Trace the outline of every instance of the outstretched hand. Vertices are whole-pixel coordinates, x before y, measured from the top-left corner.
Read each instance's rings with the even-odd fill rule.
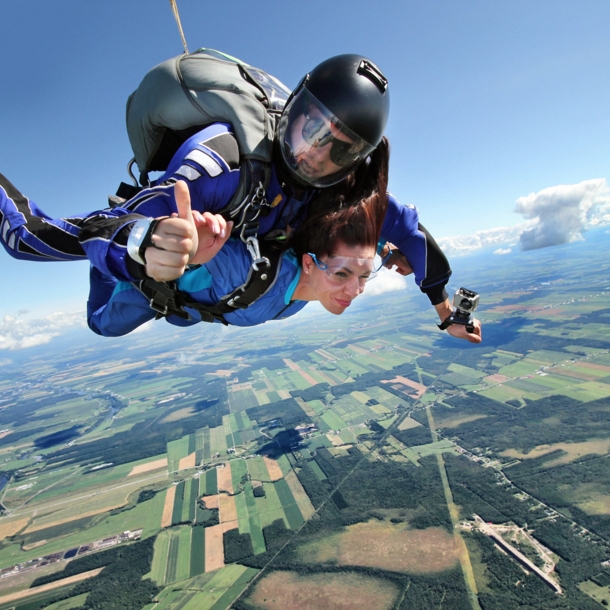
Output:
[[[472,343],[482,343],[482,332],[480,320],[473,318],[473,325],[474,327],[473,332],[468,332],[466,326],[461,324],[453,324],[446,329],[446,332],[452,336],[457,338],[464,339]]]
[[[396,247],[388,243],[384,245],[384,246],[380,254],[383,260],[387,256],[391,248],[391,254],[384,263],[384,267],[390,270],[394,268],[396,272],[403,276],[409,275],[413,273],[413,269],[405,256]]]
[[[465,324],[454,323],[446,328],[446,332],[453,337],[466,340],[472,343],[482,343],[482,327],[481,323],[478,319],[472,318],[473,331],[469,332]],[[441,322],[445,320],[454,312],[448,297],[444,301],[434,306]]]
[[[145,254],[146,265],[145,270],[148,276],[158,281],[170,281],[182,276],[188,264],[202,264],[212,259],[228,239],[233,223],[228,223],[220,216],[207,212],[202,215],[198,212],[191,210],[190,192],[185,182],[177,181],[174,188],[177,212],[159,222],[152,236],[153,246],[146,249]]]

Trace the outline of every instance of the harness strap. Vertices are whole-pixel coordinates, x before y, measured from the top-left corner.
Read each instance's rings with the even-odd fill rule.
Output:
[[[175,282],[158,282],[150,278],[131,283],[148,299],[151,308],[157,312],[157,319],[174,315],[186,320],[192,319],[186,308],[193,309],[199,313],[202,321],[209,322],[219,321],[225,325],[229,325],[224,316],[238,309],[246,309],[267,292],[274,284],[279,271],[281,258],[285,250],[281,242],[268,240],[262,242],[261,247],[263,255],[250,268],[248,276],[245,282],[230,293],[222,297],[218,303],[210,305],[195,301],[187,294],[177,289]]]

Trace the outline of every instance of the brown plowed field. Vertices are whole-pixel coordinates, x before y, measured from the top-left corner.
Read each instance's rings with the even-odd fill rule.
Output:
[[[268,457],[264,456],[264,459],[271,481],[275,481],[283,478],[283,474],[279,465],[277,461]]]
[[[128,476],[132,476],[146,472],[167,467],[168,463],[167,458],[163,458],[158,460],[136,466],[131,470]]]
[[[318,382],[310,375],[305,371],[301,370],[298,370],[299,375],[304,378],[307,382],[315,386]]]
[[[172,520],[172,516],[174,503],[176,490],[176,486],[173,485],[167,489],[162,517],[160,526],[163,528],[171,526]]]
[[[290,370],[295,371],[299,370],[300,366],[289,359],[285,358],[283,360]]]
[[[348,526],[344,532],[330,536],[322,540],[304,545],[301,551],[303,559],[308,562],[335,562],[340,565],[351,565],[378,568],[409,573],[429,573],[447,570],[457,564],[458,553],[453,536],[440,528],[429,528],[422,530],[411,530],[385,522],[371,521]]]
[[[305,520],[307,520],[314,514],[315,510],[306,492],[294,471],[291,471],[285,478],[286,481]]]
[[[226,463],[225,468],[217,468],[217,477],[218,491],[223,490],[232,493],[234,492],[231,473],[230,463]]]
[[[223,525],[217,525],[205,528],[205,572],[209,572],[224,567],[223,529]]]
[[[0,522],[0,540],[13,535],[19,531],[29,523],[29,518],[25,518],[23,519],[15,520],[8,522]]]
[[[234,521],[236,522],[238,517],[237,512],[234,496],[230,496],[223,494],[219,494],[219,507],[220,515],[219,513],[220,522],[222,523]]]
[[[391,380],[382,380],[382,383],[386,384],[389,383],[398,383],[408,387],[416,391],[414,393],[408,394],[416,398],[420,398],[426,391],[427,387],[402,376],[398,376]]]
[[[190,468],[194,468],[196,464],[196,453],[194,452],[183,458],[179,462],[178,470],[182,470]]]
[[[207,509],[218,509],[219,507],[219,496],[217,493],[216,495],[206,496],[204,498],[205,505]]]
[[[504,383],[510,379],[510,378],[504,375],[498,374],[494,374],[488,376],[484,378],[484,382],[485,381],[496,383]]]
[[[248,599],[258,607],[268,610],[390,610],[399,596],[399,589],[389,581],[370,577],[365,577],[351,573],[329,574],[319,574],[301,577],[297,573],[275,571],[257,583],[252,594]]]
[[[579,367],[588,368],[596,370],[599,370],[610,373],[610,366],[592,363],[584,362],[579,362],[578,365]]]
[[[30,596],[45,592],[81,581],[98,575],[104,568],[103,567],[82,573],[44,585],[0,597],[0,604],[4,604],[23,599]]]
[[[415,420],[409,417],[406,417],[401,423],[398,427],[399,430],[405,430],[421,426],[423,424],[421,424]]]

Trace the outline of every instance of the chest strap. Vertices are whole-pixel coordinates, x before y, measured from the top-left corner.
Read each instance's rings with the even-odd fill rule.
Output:
[[[149,278],[132,283],[147,299],[151,308],[157,312],[157,319],[174,315],[185,320],[193,319],[186,309],[193,309],[199,313],[202,321],[209,322],[219,321],[225,325],[229,324],[223,316],[238,309],[246,309],[269,290],[275,282],[279,271],[281,259],[285,249],[281,242],[268,240],[260,242],[260,252],[258,252],[258,241],[256,241],[257,258],[251,250],[253,260],[246,281],[230,293],[222,297],[218,303],[209,305],[193,300],[189,294],[181,291],[177,288],[176,282],[158,282]]]

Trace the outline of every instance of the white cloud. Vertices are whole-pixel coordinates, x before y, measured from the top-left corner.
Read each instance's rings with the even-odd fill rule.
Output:
[[[374,279],[367,283],[364,291],[359,298],[366,297],[377,296],[389,292],[401,290],[405,290],[407,286],[407,279],[394,271],[392,271],[382,268]]]
[[[28,319],[24,317],[25,312],[19,312],[18,316],[5,315],[0,324],[0,350],[16,350],[32,347],[50,342],[53,338],[65,333],[71,327],[86,328],[86,318],[84,312],[72,313],[57,312],[40,319]]]
[[[156,320],[153,319],[146,322],[138,327],[132,331],[131,332],[130,334],[141,333],[145,333],[151,331]]]
[[[508,246],[512,247],[518,242],[522,251],[582,240],[582,233],[589,229],[610,224],[610,191],[605,178],[587,180],[575,185],[556,185],[517,199],[516,211],[524,216],[527,221],[511,227],[503,227],[477,232],[473,234],[439,239],[438,243],[448,257],[470,254],[487,246],[499,246],[493,254],[508,254]]]
[[[439,245],[445,254],[450,257],[452,256],[470,254],[482,248],[490,246],[502,246],[517,241],[524,230],[533,223],[522,223],[512,227],[502,227],[488,230],[480,231],[470,235],[451,237],[437,240]]]
[[[521,214],[527,219],[534,220],[535,224],[521,233],[520,237],[521,250],[530,250],[582,240],[582,233],[589,228],[610,223],[610,192],[605,179],[593,179],[584,181],[578,184],[553,186],[517,199],[515,211]]]
[[[504,255],[509,254],[513,251],[512,250],[511,248],[501,248],[494,251],[493,254],[498,255]]]

